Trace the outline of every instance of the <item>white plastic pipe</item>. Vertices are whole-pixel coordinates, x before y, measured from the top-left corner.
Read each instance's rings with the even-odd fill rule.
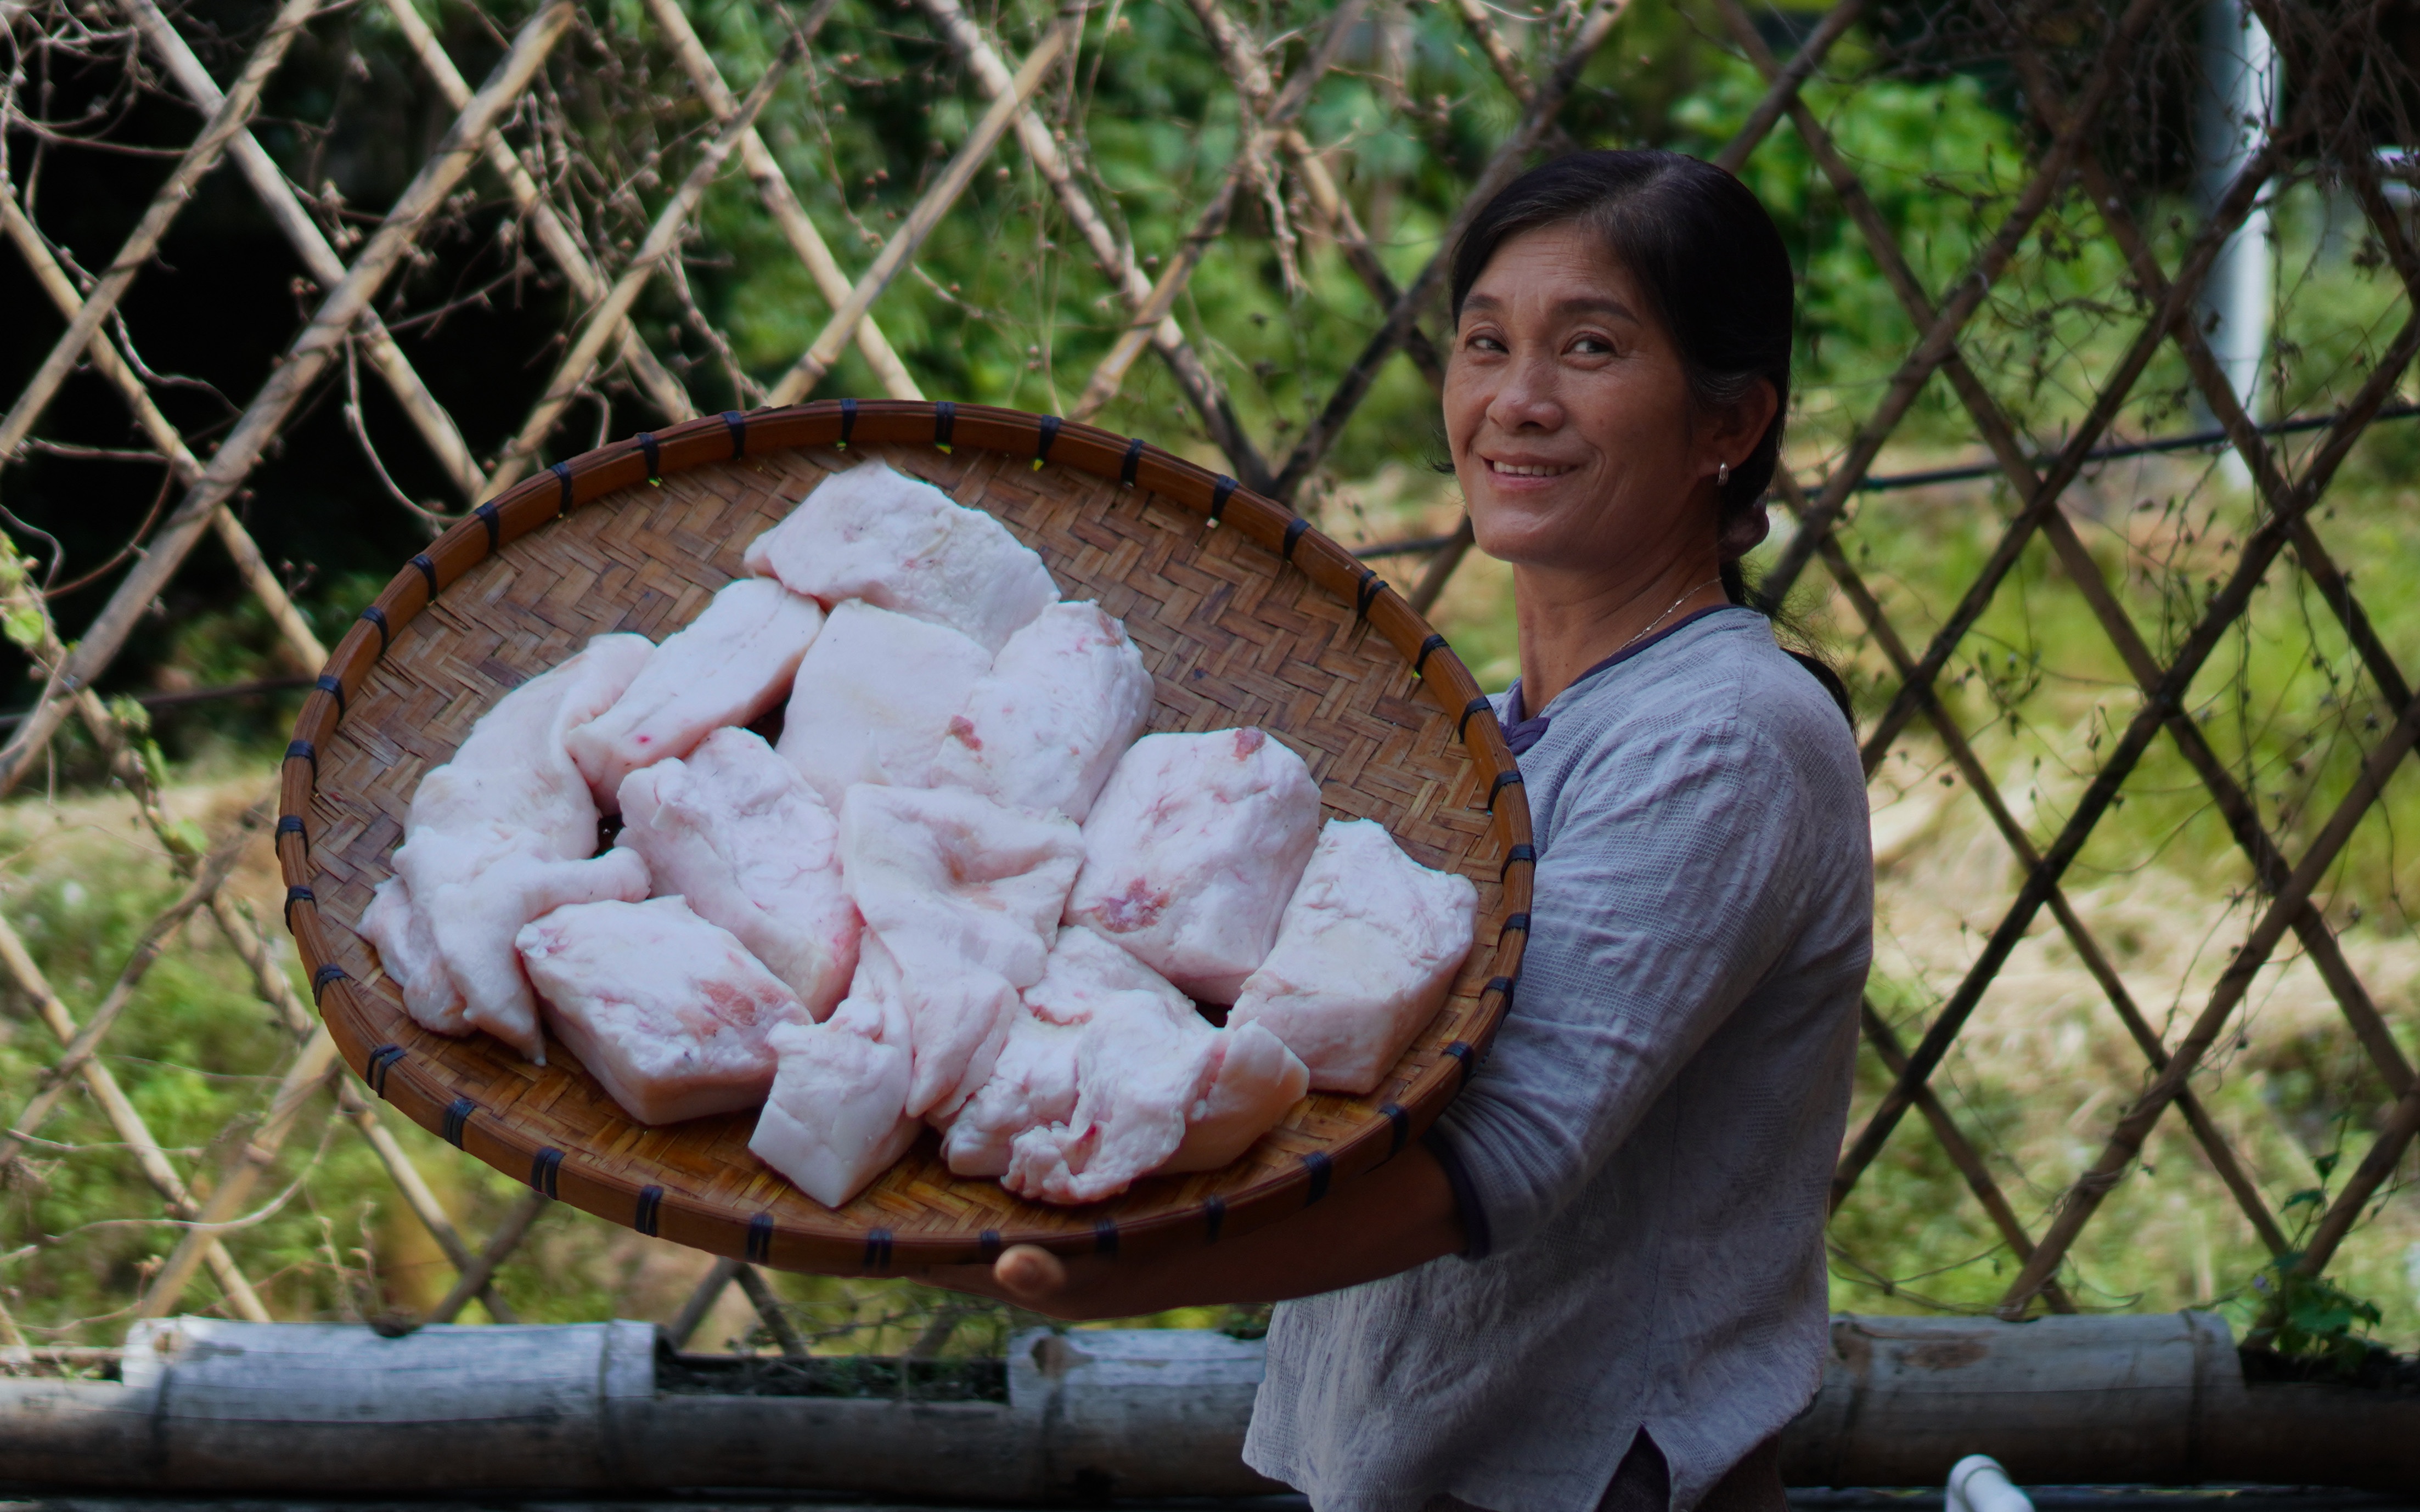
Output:
[[[1987,1455],[1971,1455],[1959,1461],[1952,1469],[1947,1482],[1947,1512],[2036,1512],[2030,1499],[2011,1483],[2000,1463]]]

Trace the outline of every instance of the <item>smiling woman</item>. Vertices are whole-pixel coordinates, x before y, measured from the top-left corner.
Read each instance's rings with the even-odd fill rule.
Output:
[[[938,1280],[1072,1317],[1125,1315],[1198,1302],[1280,1300],[1246,1458],[1308,1492],[1319,1512],[1779,1511],[1777,1433],[1813,1396],[1827,1335],[1822,1228],[1850,1089],[1857,1003],[1871,949],[1871,869],[1863,779],[1836,678],[1779,648],[1737,564],[1761,536],[1788,391],[1792,284],[1779,238],[1756,198],[1723,171],[1674,153],[1603,152],[1567,156],[1513,182],[1480,214],[1457,250],[1444,422],[1479,547],[1513,567],[1521,677],[1497,700],[1537,826],[1536,883],[1523,975],[1490,1057],[1420,1144],[1296,1215],[1218,1246],[1160,1260],[1062,1259],[1028,1247]]]

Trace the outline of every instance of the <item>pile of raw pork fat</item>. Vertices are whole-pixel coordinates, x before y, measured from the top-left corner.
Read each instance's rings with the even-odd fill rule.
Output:
[[[414,794],[406,838],[361,925],[416,1022],[449,1035],[487,1030],[540,1064],[551,1032],[635,1120],[655,1125],[762,1105],[751,1149],[819,1202],[839,1207],[935,1127],[949,1168],[1045,1202],[1094,1202],[1151,1173],[1214,1169],[1238,1157],[1311,1088],[1370,1092],[1439,1007],[1471,943],[1476,895],[1468,879],[1419,866],[1373,821],[1320,821],[1320,795],[1300,757],[1258,729],[1143,735],[1154,683],[1122,625],[1091,603],[1063,603],[1045,563],[992,517],[874,461],[830,478],[745,552],[747,572],[663,643],[611,633],[502,698]],[[778,747],[746,728],[787,699]],[[620,815],[619,835],[599,855],[600,813]],[[1195,1002],[1233,1007],[1215,1028]]]

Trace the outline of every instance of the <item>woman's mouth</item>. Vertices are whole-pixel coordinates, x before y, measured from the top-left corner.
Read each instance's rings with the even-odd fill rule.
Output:
[[[1488,457],[1486,464],[1491,473],[1497,476],[1547,478],[1560,476],[1577,471],[1577,465],[1541,463],[1509,463]]]

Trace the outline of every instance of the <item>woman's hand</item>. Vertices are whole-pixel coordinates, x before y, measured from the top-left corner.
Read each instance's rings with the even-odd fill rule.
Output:
[[[1343,1288],[1402,1272],[1463,1248],[1462,1226],[1443,1167],[1424,1146],[1414,1145],[1380,1168],[1340,1185],[1327,1201],[1219,1244],[1141,1257],[1059,1256],[1032,1243],[1010,1246],[990,1265],[930,1267],[919,1278],[950,1289],[990,1297],[1066,1321],[1134,1317],[1191,1305],[1280,1301]]]

